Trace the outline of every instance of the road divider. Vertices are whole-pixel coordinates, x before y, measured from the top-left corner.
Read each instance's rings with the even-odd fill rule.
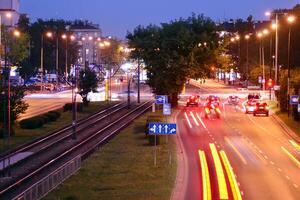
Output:
[[[198,151],[199,155],[201,170],[202,178],[203,196],[203,200],[210,200],[212,199],[211,192],[210,178],[209,173],[207,162],[205,154],[205,152],[200,150]]]
[[[215,145],[211,143],[209,144],[210,148],[212,154],[215,167],[218,183],[219,195],[219,199],[226,200],[224,199],[228,199],[228,194],[226,182],[224,173],[221,162],[220,158]]]
[[[225,141],[228,143],[238,156],[245,165],[247,164],[247,162],[245,158],[243,156],[233,144],[228,137],[224,137]]]
[[[236,200],[242,200],[242,196],[234,173],[231,165],[225,152],[224,151],[220,151],[220,155],[223,163],[225,167],[226,172],[229,180],[230,185],[233,195],[233,199]]]
[[[186,112],[184,114],[190,128],[192,128],[192,125],[190,121]]]
[[[207,128],[203,121],[198,113],[196,113],[196,115],[198,119],[204,128],[207,129]]]
[[[300,152],[300,145],[293,140],[289,140],[289,141],[295,149],[299,152]]]
[[[281,147],[282,151],[287,154],[290,159],[300,168],[300,161],[291,154],[287,149],[282,146]]]
[[[199,124],[193,112],[190,112],[190,114],[192,117],[197,127],[198,125],[199,127]]]

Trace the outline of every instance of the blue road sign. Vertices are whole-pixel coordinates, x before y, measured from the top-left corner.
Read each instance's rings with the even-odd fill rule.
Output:
[[[167,103],[166,103],[164,104],[163,105],[163,114],[166,115],[171,115],[171,104]]]
[[[169,135],[176,134],[176,124],[162,123],[151,122],[150,124],[149,122],[149,134],[152,135]]]
[[[290,98],[290,104],[293,105],[297,105],[299,102],[299,96],[297,95],[291,95]]]
[[[158,104],[163,104],[168,103],[168,97],[165,95],[156,95],[156,99],[155,103]]]
[[[300,104],[298,104],[298,111],[300,114]]]

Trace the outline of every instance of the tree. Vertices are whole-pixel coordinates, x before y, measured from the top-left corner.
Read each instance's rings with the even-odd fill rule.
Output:
[[[159,26],[154,25],[150,25],[146,27],[138,26],[133,33],[128,33],[127,36],[129,47],[133,49],[131,56],[134,59],[142,59],[145,63],[150,86],[151,86],[155,94],[165,94],[170,96],[171,103],[175,105],[177,104],[178,96],[188,78],[199,78],[208,76],[210,67],[209,67],[215,55],[214,50],[218,48],[218,37],[215,24],[212,20],[201,15],[198,16],[194,15],[186,19],[181,18],[178,20],[172,21],[169,23],[164,23]]]
[[[123,47],[121,41],[120,41],[117,39],[113,38],[109,40],[109,45],[101,48],[101,49],[98,50],[102,53],[97,54],[99,55],[99,59],[101,64],[104,65],[105,69],[110,70],[114,69],[114,72],[118,72],[117,71],[120,67],[124,59],[124,54],[122,50]]]
[[[81,96],[83,100],[83,104],[86,106],[88,106],[89,101],[87,98],[88,93],[91,92],[96,92],[96,90],[98,86],[98,80],[96,75],[94,71],[87,67],[86,69],[80,71],[79,78],[79,93]]]
[[[11,88],[10,109],[11,107],[10,114],[10,118],[11,124],[14,124],[16,120],[17,118],[18,120],[19,115],[25,112],[28,107],[28,104],[23,100],[25,93],[24,95],[25,90],[24,87],[20,86],[12,86]],[[7,117],[8,116],[3,114],[7,113],[7,101],[6,103],[7,95],[6,97],[7,91],[7,87],[2,87],[5,85],[1,84],[0,86],[0,95],[1,103],[5,103],[6,106],[1,105],[0,108],[0,114],[1,112],[0,119],[0,128],[3,128],[4,126],[4,116],[5,116]],[[3,76],[1,76],[0,79],[1,83],[3,82]],[[14,132],[13,130],[12,133]]]

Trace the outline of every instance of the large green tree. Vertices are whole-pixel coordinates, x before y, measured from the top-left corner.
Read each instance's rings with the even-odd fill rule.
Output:
[[[173,105],[177,104],[178,96],[188,78],[199,78],[208,76],[210,71],[210,65],[214,59],[215,51],[219,46],[218,40],[219,38],[215,24],[212,20],[201,15],[197,16],[193,15],[186,19],[181,18],[178,20],[172,21],[169,23],[164,23],[159,26],[154,25],[150,25],[146,27],[138,26],[132,33],[128,33],[127,37],[130,48],[133,49],[131,57],[135,59],[141,59],[145,62],[149,80],[149,84],[156,94],[164,94],[169,95]]]

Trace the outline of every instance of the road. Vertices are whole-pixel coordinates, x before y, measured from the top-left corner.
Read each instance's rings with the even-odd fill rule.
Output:
[[[38,93],[25,96],[25,101],[29,104],[29,108],[27,109],[26,113],[22,114],[19,119],[20,120],[34,116],[53,110],[61,108],[66,103],[70,103],[72,100],[72,95],[71,90],[64,91],[55,93],[46,93],[42,94]],[[112,101],[127,101],[127,82],[120,83],[113,80],[111,90]],[[100,87],[99,92],[91,94],[91,101],[104,101],[105,95],[104,87]],[[145,85],[141,85],[141,99],[147,99],[151,95],[150,88]],[[133,91],[131,94],[132,101],[136,101],[137,97],[137,88],[135,83],[131,87],[131,91]],[[81,101],[80,95],[77,95],[77,101]]]
[[[245,98],[245,92],[240,93],[235,89],[217,83],[209,80],[206,84],[198,86],[200,88],[188,86],[186,91],[187,95],[198,94],[202,97],[212,94],[217,94],[221,96],[221,110],[222,114],[221,119],[217,119],[213,114],[209,119],[205,119],[202,107],[185,107],[184,102],[184,97],[180,100],[179,113],[176,118],[176,122],[179,130],[178,139],[182,147],[183,155],[185,162],[179,164],[179,170],[183,170],[182,177],[184,180],[181,189],[185,199],[207,199],[211,196],[212,199],[234,199],[265,200],[269,199],[276,200],[286,200],[299,199],[300,195],[300,147],[298,143],[290,137],[274,118],[274,116],[266,117],[255,117],[250,114],[245,114],[241,103],[247,99],[241,99],[240,104],[236,106],[227,104],[226,97],[230,94],[237,94]]]

